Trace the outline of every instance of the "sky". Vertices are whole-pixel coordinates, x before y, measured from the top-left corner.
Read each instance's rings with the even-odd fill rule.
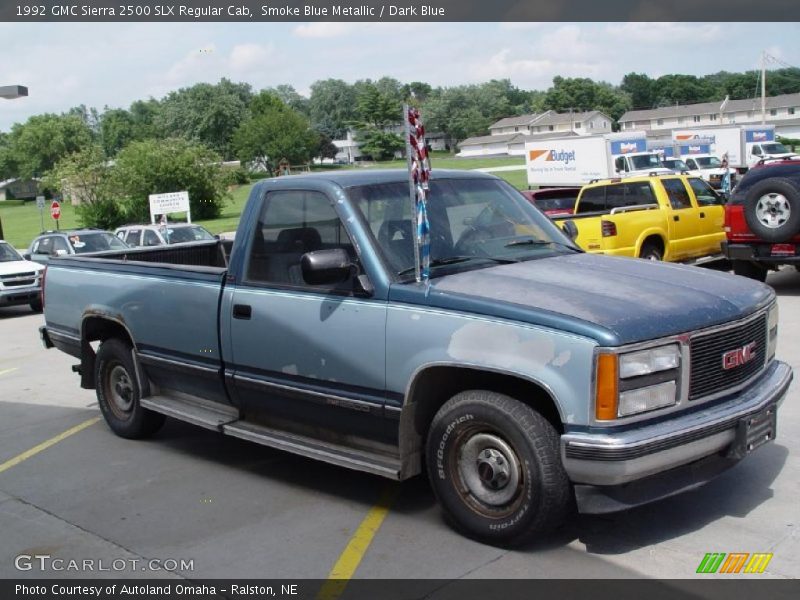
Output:
[[[506,78],[522,89],[548,89],[554,76],[591,78],[617,84],[629,72],[645,73],[654,78],[671,73],[702,75],[722,70],[739,71],[759,68],[762,50],[790,66],[800,65],[800,23],[336,23],[0,23],[0,85],[27,85],[29,97],[9,101],[0,99],[0,131],[8,131],[13,123],[44,112],[63,112],[74,106],[126,108],[136,99],[159,98],[176,89],[200,82],[216,82],[222,77],[251,84],[254,91],[287,83],[306,96],[313,81],[337,77],[349,82],[391,76],[403,82],[421,80],[435,86],[450,86]],[[780,68],[781,63],[771,63],[767,68]]]

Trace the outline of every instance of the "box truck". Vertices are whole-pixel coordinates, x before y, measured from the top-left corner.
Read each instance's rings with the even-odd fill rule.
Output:
[[[712,153],[721,158],[727,153],[729,165],[733,168],[743,171],[756,164],[762,159],[778,159],[794,155],[780,143],[775,140],[775,132],[774,125],[766,124],[764,125],[748,125],[714,128],[682,130],[673,130],[672,136],[673,140],[680,143],[706,140],[710,142]]]
[[[647,142],[644,132],[635,132],[592,136],[578,136],[527,141],[525,149],[528,186],[570,186],[583,185],[593,180],[618,177],[628,177],[642,175],[672,173],[664,167],[657,152],[647,151]]]
[[[648,140],[647,146],[648,150],[659,152],[666,167],[676,169],[676,160],[680,160],[680,170],[702,178],[716,189],[721,188],[726,171],[719,157],[714,150],[714,141],[709,138],[699,138],[677,141],[672,139],[662,140]],[[735,170],[731,165],[730,170],[735,174]]]

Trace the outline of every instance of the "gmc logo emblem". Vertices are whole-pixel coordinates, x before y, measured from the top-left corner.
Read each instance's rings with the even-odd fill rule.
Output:
[[[723,370],[729,370],[743,365],[753,360],[756,356],[756,342],[752,342],[744,346],[727,352],[722,355],[722,366]]]

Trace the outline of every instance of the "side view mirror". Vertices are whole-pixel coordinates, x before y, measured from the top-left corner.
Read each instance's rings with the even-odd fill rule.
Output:
[[[310,285],[336,284],[347,280],[351,271],[352,263],[346,251],[340,248],[335,248],[304,253],[301,259],[301,270],[304,281]]]
[[[563,230],[570,239],[574,241],[578,236],[578,229],[575,223],[571,220],[564,221]]]
[[[29,261],[31,260],[31,254],[26,252],[22,254],[23,259]]]

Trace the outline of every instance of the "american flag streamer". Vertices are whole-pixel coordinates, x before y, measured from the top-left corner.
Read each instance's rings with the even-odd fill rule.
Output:
[[[424,126],[418,109],[405,106],[404,110],[406,118],[406,127],[407,153],[410,172],[410,194],[414,207],[414,217],[416,233],[415,258],[415,272],[417,281],[427,281],[430,273],[430,230],[427,212],[427,201],[429,193],[430,170],[430,163],[425,136]]]

